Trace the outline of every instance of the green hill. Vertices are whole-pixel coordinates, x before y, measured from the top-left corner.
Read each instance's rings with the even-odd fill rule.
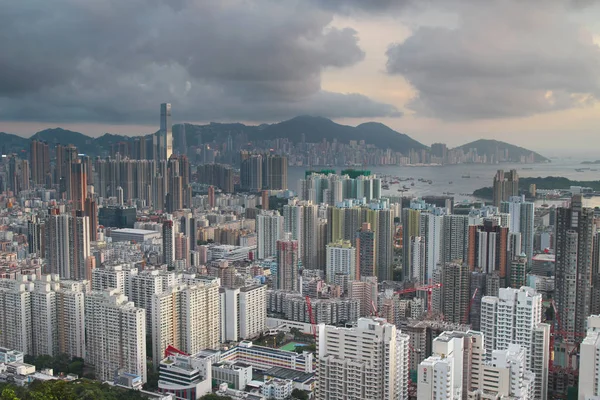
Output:
[[[508,161],[513,162],[520,162],[523,156],[529,156],[532,152],[534,155],[534,159],[536,163],[550,162],[550,160],[540,154],[524,148],[501,141],[485,139],[480,139],[457,147],[457,149],[461,149],[466,152],[472,149],[476,149],[479,155],[486,155],[489,157],[494,156],[499,152],[503,152],[508,149]]]

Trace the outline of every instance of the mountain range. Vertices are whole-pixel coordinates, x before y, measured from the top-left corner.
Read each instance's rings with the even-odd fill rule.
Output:
[[[405,134],[396,131],[383,124],[375,122],[366,122],[355,127],[336,123],[324,117],[300,116],[289,120],[273,124],[249,125],[238,123],[212,123],[204,125],[184,124],[177,124],[173,126],[174,149],[215,141],[224,141],[229,135],[234,136],[244,134],[249,142],[286,138],[298,144],[304,137],[305,142],[319,142],[325,139],[329,141],[336,139],[340,142],[347,143],[353,140],[358,141],[363,140],[368,144],[384,149],[389,148],[407,155],[412,150],[426,150],[430,148]],[[12,134],[0,132],[0,149],[3,154],[15,152],[19,153],[28,152],[30,140],[40,140],[48,142],[52,147],[58,143],[75,145],[80,152],[93,156],[110,154],[111,144],[133,141],[134,137],[118,135],[108,133],[96,138],[81,133],[59,128],[41,130],[29,138],[25,138]],[[519,161],[521,156],[529,155],[532,151],[500,141],[482,139],[457,147],[464,150],[477,149],[478,154],[496,154],[498,150],[508,149],[510,160]],[[535,162],[548,162],[548,159],[534,152]]]

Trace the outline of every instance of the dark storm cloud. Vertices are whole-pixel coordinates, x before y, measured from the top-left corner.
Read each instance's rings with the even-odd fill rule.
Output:
[[[462,8],[457,28],[421,27],[402,43],[389,47],[387,69],[390,74],[402,74],[418,91],[418,95],[409,106],[419,114],[447,119],[464,119],[518,117],[588,105],[596,102],[600,94],[600,50],[593,42],[590,34],[570,20],[563,5],[551,1],[539,8],[535,2],[529,3],[509,0]]]
[[[258,120],[287,117],[317,110],[322,115],[332,117],[373,117],[399,114],[393,106],[376,102],[360,95],[328,93],[321,90],[321,74],[324,68],[342,68],[354,65],[364,58],[355,30],[328,28],[333,15],[332,11],[300,1],[246,0],[193,1],[189,0],[99,0],[91,1],[69,0],[6,2],[0,15],[0,34],[3,44],[0,60],[0,118],[10,120],[122,122],[155,122],[157,103],[171,100],[177,119],[196,120],[229,118]]]

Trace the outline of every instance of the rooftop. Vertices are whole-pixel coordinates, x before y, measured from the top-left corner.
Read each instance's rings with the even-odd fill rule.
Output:
[[[142,235],[147,234],[157,234],[161,233],[153,230],[136,229],[130,228],[123,228],[121,229],[115,229],[111,230],[111,234],[113,233],[134,234]]]
[[[273,367],[264,372],[264,375],[274,377],[280,379],[288,379],[297,382],[304,382],[313,378],[314,374],[298,371],[282,367]]]

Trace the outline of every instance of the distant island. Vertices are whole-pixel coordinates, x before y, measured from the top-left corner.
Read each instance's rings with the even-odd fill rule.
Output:
[[[537,189],[548,190],[554,190],[567,189],[571,186],[576,186],[589,187],[596,191],[600,191],[600,181],[581,181],[573,180],[563,177],[558,177],[551,176],[547,177],[525,177],[519,178],[519,189],[524,192],[528,191],[531,184],[535,184]],[[483,188],[477,189],[473,192],[473,196],[482,199],[493,199],[493,187],[485,187]]]
[[[584,161],[580,164],[585,165],[596,165],[600,164],[600,160],[596,160],[594,161]]]

